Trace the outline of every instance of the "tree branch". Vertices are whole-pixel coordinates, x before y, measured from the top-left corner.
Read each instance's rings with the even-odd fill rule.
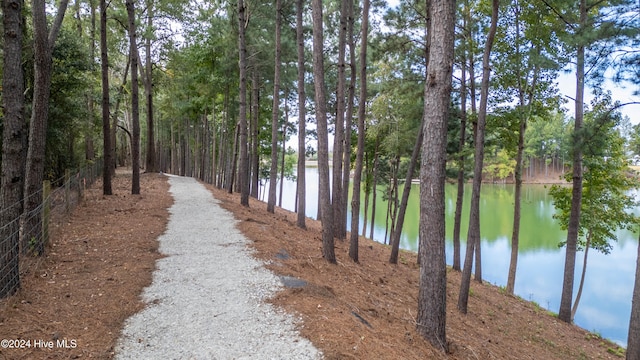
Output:
[[[57,38],[65,15],[68,4],[68,0],[61,0],[57,10],[56,17],[53,23],[48,36],[48,47],[49,53],[52,53]]]

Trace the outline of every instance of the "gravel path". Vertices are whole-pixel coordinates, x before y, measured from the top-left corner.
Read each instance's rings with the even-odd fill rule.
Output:
[[[159,239],[161,253],[167,256],[157,262],[152,284],[143,292],[143,300],[149,304],[144,310],[128,319],[116,347],[115,359],[320,359],[321,355],[308,340],[301,337],[295,329],[293,317],[262,301],[282,286],[278,278],[263,267],[261,262],[252,257],[247,245],[248,240],[235,228],[236,221],[232,214],[221,208],[209,192],[192,178],[170,176],[170,190],[174,198],[167,230]]]

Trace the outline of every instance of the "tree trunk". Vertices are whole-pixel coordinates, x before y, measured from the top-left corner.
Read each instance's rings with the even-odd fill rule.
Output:
[[[369,177],[365,177],[364,196],[363,222],[362,232],[361,236],[366,237],[367,224],[368,218],[368,211],[370,196],[370,185],[367,179]],[[364,167],[362,171],[366,173],[370,172],[370,153],[365,150],[364,155]]]
[[[34,250],[34,254],[42,254],[44,247],[41,236],[42,224],[40,212],[36,210],[42,203],[42,196],[32,196],[41,190],[44,173],[46,138],[48,121],[53,49],[68,5],[68,0],[63,0],[59,3],[56,18],[49,32],[47,29],[46,8],[44,0],[32,0],[34,55],[34,76],[32,109],[29,132],[29,137],[25,171],[24,214],[32,214],[23,218],[21,225],[24,230],[22,244],[26,250],[30,241],[36,239],[36,244]]]
[[[346,227],[348,212],[348,199],[350,179],[351,161],[351,143],[353,115],[355,105],[356,67],[356,57],[354,31],[354,1],[348,1],[349,6],[348,11],[347,38],[350,54],[350,80],[348,89],[346,113],[345,118],[344,153],[344,157],[342,180],[342,199],[341,203],[342,207],[342,227],[346,232]],[[341,237],[346,239],[346,233]]]
[[[452,269],[456,271],[461,271],[461,247],[460,243],[461,219],[464,199],[465,177],[465,160],[464,149],[466,141],[467,105],[467,86],[466,82],[467,66],[467,46],[466,37],[471,32],[467,30],[469,14],[468,9],[468,3],[464,2],[463,29],[464,34],[461,40],[461,46],[464,53],[461,63],[461,82],[460,89],[461,109],[460,128],[459,149],[460,155],[458,158],[459,163],[458,168],[456,205],[454,219],[453,242],[453,260]]]
[[[109,70],[107,40],[107,11],[106,0],[100,0],[100,40],[102,83],[102,111],[104,159],[103,164],[103,195],[112,195],[111,173],[111,169],[113,162],[111,147],[110,109],[109,106],[110,102],[109,89]]]
[[[356,157],[353,185],[352,206],[351,210],[352,216],[351,222],[350,241],[349,256],[355,262],[359,261],[358,247],[359,231],[358,233],[359,223],[360,197],[361,189],[363,162],[364,157],[366,108],[367,82],[367,64],[366,60],[367,52],[370,0],[364,0],[363,5],[360,56],[360,86],[358,116],[358,135]],[[366,218],[366,209],[364,215]]]
[[[238,147],[240,128],[239,123],[235,128],[234,138],[233,145],[232,153],[231,154],[232,158],[229,162],[228,172],[227,189],[228,193],[232,193],[234,189],[234,185],[236,178],[236,173],[238,154]]]
[[[322,220],[323,255],[328,262],[335,264],[337,263],[335,256],[333,232],[333,213],[329,180],[328,143],[328,138],[326,102],[326,95],[324,74],[323,33],[323,7],[322,0],[312,0],[312,7],[313,29],[313,60],[316,114],[318,141],[319,190],[319,198]]]
[[[139,97],[138,74],[138,62],[137,39],[136,29],[135,6],[134,0],[127,0],[126,3],[129,25],[130,55],[131,67],[131,78],[132,134],[132,181],[131,194],[140,194],[140,135],[139,112]]]
[[[218,162],[216,157],[218,149],[217,136],[216,111],[215,100],[212,105],[212,110],[211,114],[212,116],[211,127],[212,125],[211,134],[212,147],[211,156],[212,167],[211,172],[211,184],[215,186],[217,185]]]
[[[22,211],[23,203],[21,202],[24,182],[23,141],[26,136],[24,105],[24,78],[22,66],[22,50],[24,25],[22,15],[23,5],[22,0],[2,0],[4,46],[3,61],[2,93],[3,121],[0,190],[0,233],[0,262],[0,298],[5,298],[15,293],[20,288],[19,249],[19,224],[18,220]]]
[[[296,24],[298,73],[297,83],[298,87],[298,151],[297,174],[297,226],[304,229],[306,228],[306,198],[305,194],[306,184],[306,140],[306,99],[304,78],[305,74],[304,43],[304,26],[303,22],[304,0],[297,0]]]
[[[588,233],[584,251],[583,264],[580,281],[577,294],[571,312],[571,320],[573,321],[576,312],[580,301],[584,283],[586,273],[588,254],[591,241],[591,230]]]
[[[481,87],[481,97],[476,136],[475,137],[475,162],[471,201],[470,218],[468,231],[467,248],[462,275],[461,284],[458,301],[458,308],[462,313],[466,314],[470,286],[471,270],[473,263],[473,256],[476,255],[475,281],[482,282],[480,255],[480,216],[479,211],[484,152],[484,144],[487,106],[489,93],[490,63],[490,55],[497,27],[499,0],[492,0],[492,11],[491,24],[485,45],[483,60],[483,73]]]
[[[145,36],[145,55],[146,59],[145,64],[145,90],[147,110],[147,130],[146,163],[145,168],[146,172],[158,172],[154,139],[155,138],[154,131],[153,98],[153,83],[152,70],[151,47],[151,39],[153,32],[153,18],[154,14],[153,9],[153,3],[151,0],[147,0],[146,3],[148,13],[147,16],[147,31],[148,35]]]
[[[249,207],[249,171],[247,142],[248,142],[247,136],[246,95],[246,72],[247,68],[245,31],[246,29],[246,8],[243,0],[239,0],[238,5],[239,48],[239,104],[239,143],[240,149],[239,176],[238,180],[241,196],[241,205]]]
[[[95,158],[95,151],[92,133],[94,126],[94,99],[89,89],[85,94],[87,99],[88,119],[88,125],[84,135],[85,145],[85,159],[93,161]],[[89,44],[90,50],[90,61],[92,70],[95,65],[95,55],[96,29],[95,2],[91,0],[89,2],[91,23]],[[76,6],[76,13],[78,24],[78,32],[79,38],[83,36],[80,14],[80,1],[76,1],[75,8]]]
[[[566,253],[563,280],[563,285],[558,318],[564,322],[571,323],[571,313],[577,244],[582,198],[582,180],[583,176],[582,165],[582,128],[584,113],[584,88],[585,66],[585,49],[584,45],[579,45],[577,49],[575,113],[573,155],[573,181],[571,211],[567,230]],[[584,28],[587,19],[586,0],[580,0],[580,26]]]
[[[392,245],[390,258],[389,262],[393,264],[397,264],[398,260],[399,247],[406,210],[411,189],[415,166],[416,163],[420,154],[420,150],[423,140],[423,132],[425,117],[423,117],[418,133],[417,139],[413,149],[411,158],[407,173],[405,178],[405,182],[396,225],[395,230],[392,235],[391,243]]]
[[[289,115],[288,110],[288,106],[286,102],[286,95],[285,97],[285,118],[283,123],[282,132],[282,150],[281,157],[280,180],[280,186],[278,206],[282,207],[283,190],[285,175],[285,167],[286,145],[286,133],[288,125],[288,121]]]
[[[118,122],[119,108],[121,100],[123,96],[127,80],[130,64],[130,57],[129,55],[123,74],[123,79],[117,95],[115,107],[112,116],[111,135],[112,145],[110,150],[112,159],[111,170],[111,174],[112,178],[115,177],[115,170],[117,163],[116,159],[117,159],[116,153],[117,147],[117,134]]]
[[[519,245],[519,236],[521,213],[522,171],[523,173],[523,160],[524,142],[526,127],[526,119],[522,118],[520,121],[520,125],[518,137],[518,148],[516,156],[515,180],[514,201],[514,216],[512,237],[510,262],[506,290],[508,294],[514,294]]]
[[[626,356],[626,360],[640,360],[640,238],[637,252],[636,269],[633,294],[629,329],[628,334]]]
[[[259,143],[258,136],[259,105],[259,85],[258,72],[254,64],[252,75],[252,93],[251,100],[252,104],[251,117],[251,144],[252,148],[251,152],[252,160],[251,169],[252,167],[251,176],[252,174],[251,183],[251,196],[257,199],[259,195],[259,166],[260,158],[258,148]]]
[[[372,184],[371,188],[372,196],[372,200],[371,205],[372,211],[370,223],[370,233],[369,238],[373,240],[374,236],[375,224],[376,213],[377,197],[377,184],[378,174],[379,152],[380,138],[378,137],[375,144],[374,150],[374,154],[372,174]]]
[[[452,69],[454,53],[455,4],[454,0],[430,0],[428,4],[428,13],[431,19],[431,24],[428,28],[429,53],[425,86],[424,121],[424,139],[422,147],[420,198],[420,217],[419,234],[420,242],[419,257],[421,257],[417,321],[417,331],[436,348],[446,352],[448,348],[446,337],[446,284],[445,239],[445,172],[447,129],[452,81]]]
[[[336,110],[333,151],[333,160],[332,173],[333,177],[332,188],[332,202],[334,214],[334,233],[335,237],[342,240],[346,238],[346,224],[342,222],[344,217],[343,210],[342,172],[344,149],[344,131],[345,107],[345,97],[346,77],[345,73],[346,63],[345,59],[348,6],[349,1],[341,1],[339,30],[338,33],[338,74],[336,94]]]
[[[269,193],[267,207],[268,212],[274,213],[275,209],[277,187],[276,189],[277,179],[278,147],[278,127],[280,98],[279,97],[280,88],[281,34],[280,24],[281,20],[281,0],[276,0],[276,18],[275,41],[276,45],[275,52],[274,82],[272,111],[271,138],[271,162],[269,186]]]

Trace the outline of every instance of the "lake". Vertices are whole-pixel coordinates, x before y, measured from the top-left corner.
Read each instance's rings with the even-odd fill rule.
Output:
[[[543,307],[557,313],[559,307],[563,276],[565,249],[558,247],[558,243],[566,239],[566,234],[552,217],[555,210],[545,185],[524,185],[522,195],[522,212],[518,266],[514,293],[527,300],[534,301]],[[618,231],[618,240],[608,256],[591,249],[588,258],[588,263],[583,293],[575,318],[577,325],[626,347],[636,263],[638,236],[628,231]],[[506,286],[510,255],[510,243],[513,219],[513,185],[483,184],[480,203],[483,273],[484,280],[499,286]],[[417,252],[419,215],[419,185],[413,185],[401,239],[401,248]],[[452,265],[453,253],[452,235],[457,186],[448,184],[446,190],[447,264]],[[317,211],[318,177],[317,168],[306,168],[306,215],[315,219]],[[386,202],[381,200],[383,188],[379,188],[374,231],[374,240],[383,242],[385,237]],[[462,262],[464,257],[471,190],[470,183],[465,187],[465,196],[462,220]],[[294,182],[285,180],[284,187],[283,208],[294,211],[296,186]],[[583,261],[583,252],[577,254],[574,296],[577,292]],[[367,217],[371,220],[371,205]]]

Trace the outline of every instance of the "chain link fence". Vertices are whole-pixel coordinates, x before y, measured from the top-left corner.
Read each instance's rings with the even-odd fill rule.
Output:
[[[32,262],[24,260],[43,255],[46,249],[50,235],[49,226],[50,222],[58,222],[71,213],[84,197],[84,192],[102,175],[103,161],[100,159],[76,171],[66,171],[64,176],[58,179],[44,181],[41,190],[28,196],[42,198],[41,204],[33,210],[16,216],[6,216],[17,208],[21,208],[26,199],[21,199],[20,204],[0,205],[0,249],[0,298],[13,294],[20,286],[20,275],[25,273]]]

